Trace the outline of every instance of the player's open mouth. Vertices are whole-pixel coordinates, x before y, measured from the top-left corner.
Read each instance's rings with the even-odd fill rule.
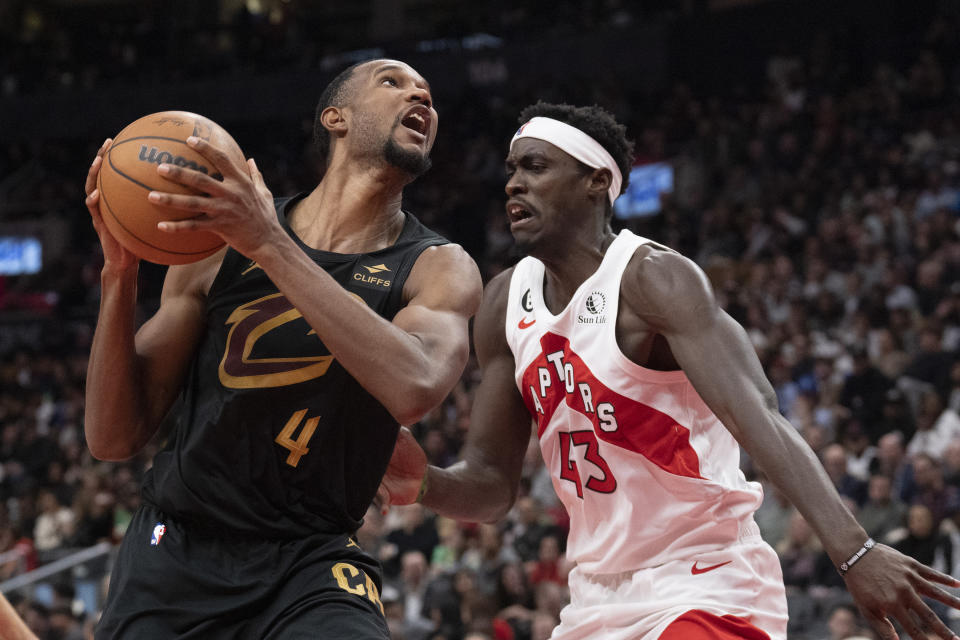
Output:
[[[406,115],[401,119],[400,123],[405,127],[425,137],[429,131],[431,118],[429,109],[421,105],[418,105],[409,110]]]
[[[533,214],[522,204],[516,201],[509,201],[506,205],[506,210],[511,223],[519,222],[530,218]]]

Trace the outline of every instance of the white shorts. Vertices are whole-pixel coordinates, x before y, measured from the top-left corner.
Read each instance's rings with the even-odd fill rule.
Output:
[[[672,561],[656,567],[615,574],[586,574],[575,567],[568,577],[572,602],[561,611],[560,622],[550,640],[635,640],[715,638],[746,638],[786,640],[787,605],[779,559],[773,549],[761,539],[758,533],[751,533],[727,549],[692,556],[688,559]]]

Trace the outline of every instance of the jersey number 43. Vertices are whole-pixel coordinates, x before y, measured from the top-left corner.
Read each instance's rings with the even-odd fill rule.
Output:
[[[616,490],[617,482],[607,463],[599,452],[598,442],[595,433],[591,430],[560,432],[560,477],[575,484],[578,497],[582,499],[584,486],[576,457],[578,457],[575,448],[584,447],[582,459],[596,467],[600,475],[588,475],[585,485],[587,489],[601,493],[611,493]]]

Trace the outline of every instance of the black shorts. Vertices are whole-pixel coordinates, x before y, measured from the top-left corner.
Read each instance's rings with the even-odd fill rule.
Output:
[[[390,637],[379,596],[381,581],[379,564],[357,546],[350,536],[317,536],[305,539],[274,541],[237,537],[201,530],[179,522],[146,504],[137,511],[125,535],[112,572],[106,606],[94,636],[99,640],[119,638],[152,639],[190,638],[257,639],[385,640]]]

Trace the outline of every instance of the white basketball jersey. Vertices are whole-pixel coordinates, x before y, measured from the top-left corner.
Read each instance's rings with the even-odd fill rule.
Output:
[[[682,371],[659,372],[636,365],[620,351],[615,333],[622,273],[638,247],[650,241],[623,230],[608,249],[597,271],[581,284],[564,310],[554,317],[543,301],[545,266],[529,256],[517,264],[511,279],[506,319],[506,336],[516,362],[515,380],[536,425],[543,455],[557,493],[570,515],[571,528],[566,555],[588,573],[612,573],[644,568],[724,547],[738,540],[742,533],[755,532],[752,515],[763,499],[759,483],[747,482],[739,468],[739,444],[704,403]]]

